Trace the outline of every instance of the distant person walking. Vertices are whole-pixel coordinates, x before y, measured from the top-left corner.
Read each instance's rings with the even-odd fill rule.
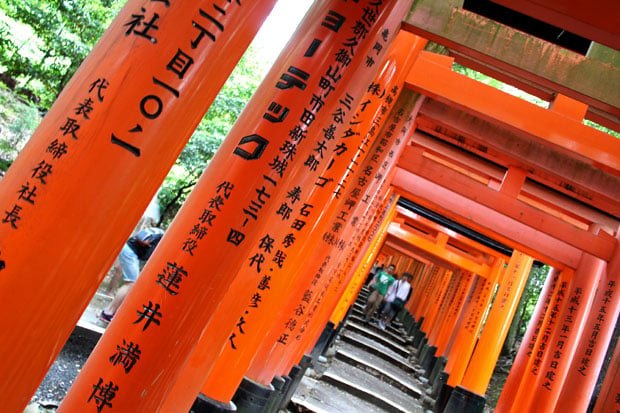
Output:
[[[393,319],[404,307],[411,295],[412,289],[410,283],[413,277],[410,273],[403,273],[401,277],[389,288],[382,306],[379,317],[379,325],[381,329],[385,329],[387,325],[389,325]]]
[[[373,289],[368,298],[364,312],[364,321],[368,322],[377,310],[387,292],[387,290],[395,281],[393,276],[395,269],[395,265],[391,264],[384,270],[377,272],[373,280],[370,285],[370,288]]]
[[[151,227],[142,230],[130,238],[123,247],[119,256],[120,265],[122,270],[123,279],[125,284],[119,288],[112,301],[99,315],[100,319],[105,322],[110,322],[137,279],[140,271],[140,264],[146,262],[153,252],[163,236],[164,232],[161,228]]]

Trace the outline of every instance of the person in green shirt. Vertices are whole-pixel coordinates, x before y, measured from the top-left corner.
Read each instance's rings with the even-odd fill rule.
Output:
[[[387,292],[387,290],[395,281],[394,276],[395,266],[391,263],[384,271],[378,271],[370,285],[370,287],[375,287],[368,298],[364,312],[364,321],[368,322],[377,310]]]

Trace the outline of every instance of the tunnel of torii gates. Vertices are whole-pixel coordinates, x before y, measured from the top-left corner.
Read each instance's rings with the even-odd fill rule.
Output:
[[[553,0],[497,2],[595,41],[584,56],[469,10],[462,1],[368,1],[317,0],[223,142],[61,404],[59,412],[168,412],[249,410],[239,392],[255,394],[296,375],[312,355],[330,342],[376,260],[414,274],[405,322],[414,326],[423,366],[434,366],[439,411],[478,411],[534,259],[552,267],[495,411],[585,412],[609,348],[618,313],[620,185],[620,140],[583,124],[584,117],[618,130],[619,107],[618,2],[603,1],[581,6]],[[0,184],[0,332],[0,396],[3,412],[23,411],[187,140],[276,1],[198,3],[129,0],[65,89]],[[548,107],[537,106],[453,71],[454,60],[549,101]],[[620,401],[619,356],[616,348],[594,405],[595,412],[617,411]],[[147,17],[132,26],[136,13]]]

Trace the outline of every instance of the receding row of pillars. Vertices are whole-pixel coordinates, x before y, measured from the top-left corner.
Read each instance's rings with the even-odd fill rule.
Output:
[[[550,269],[528,326],[495,409],[500,412],[542,411],[586,411],[591,403],[595,412],[612,411],[618,407],[618,376],[617,351],[607,369],[602,389],[596,399],[592,399],[618,318],[619,301],[617,289],[619,258],[615,258],[609,263],[584,253],[576,269]],[[532,258],[516,250],[507,262],[498,256],[487,276],[448,270],[437,265],[428,265],[414,280],[414,298],[409,308],[420,362],[433,381],[433,395],[437,398],[435,411],[483,411],[485,394],[533,262]],[[457,410],[465,407],[472,410]]]

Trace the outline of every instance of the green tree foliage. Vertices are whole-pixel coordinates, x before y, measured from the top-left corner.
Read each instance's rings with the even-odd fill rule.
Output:
[[[32,34],[25,39],[20,39],[10,36],[11,32],[7,30],[11,23],[4,22],[0,27],[0,63],[6,75],[18,81],[17,89],[31,98],[35,96],[41,99],[40,105],[46,108],[50,106],[110,23],[122,4],[123,0],[110,0],[99,2],[87,0],[3,0],[0,4],[0,9],[9,19],[22,27],[29,28]]]
[[[213,103],[186,146],[161,188],[158,197],[161,208],[161,223],[169,223],[197,182],[200,175],[216,151],[259,84],[267,68],[260,63],[255,52],[250,48],[244,55]]]

